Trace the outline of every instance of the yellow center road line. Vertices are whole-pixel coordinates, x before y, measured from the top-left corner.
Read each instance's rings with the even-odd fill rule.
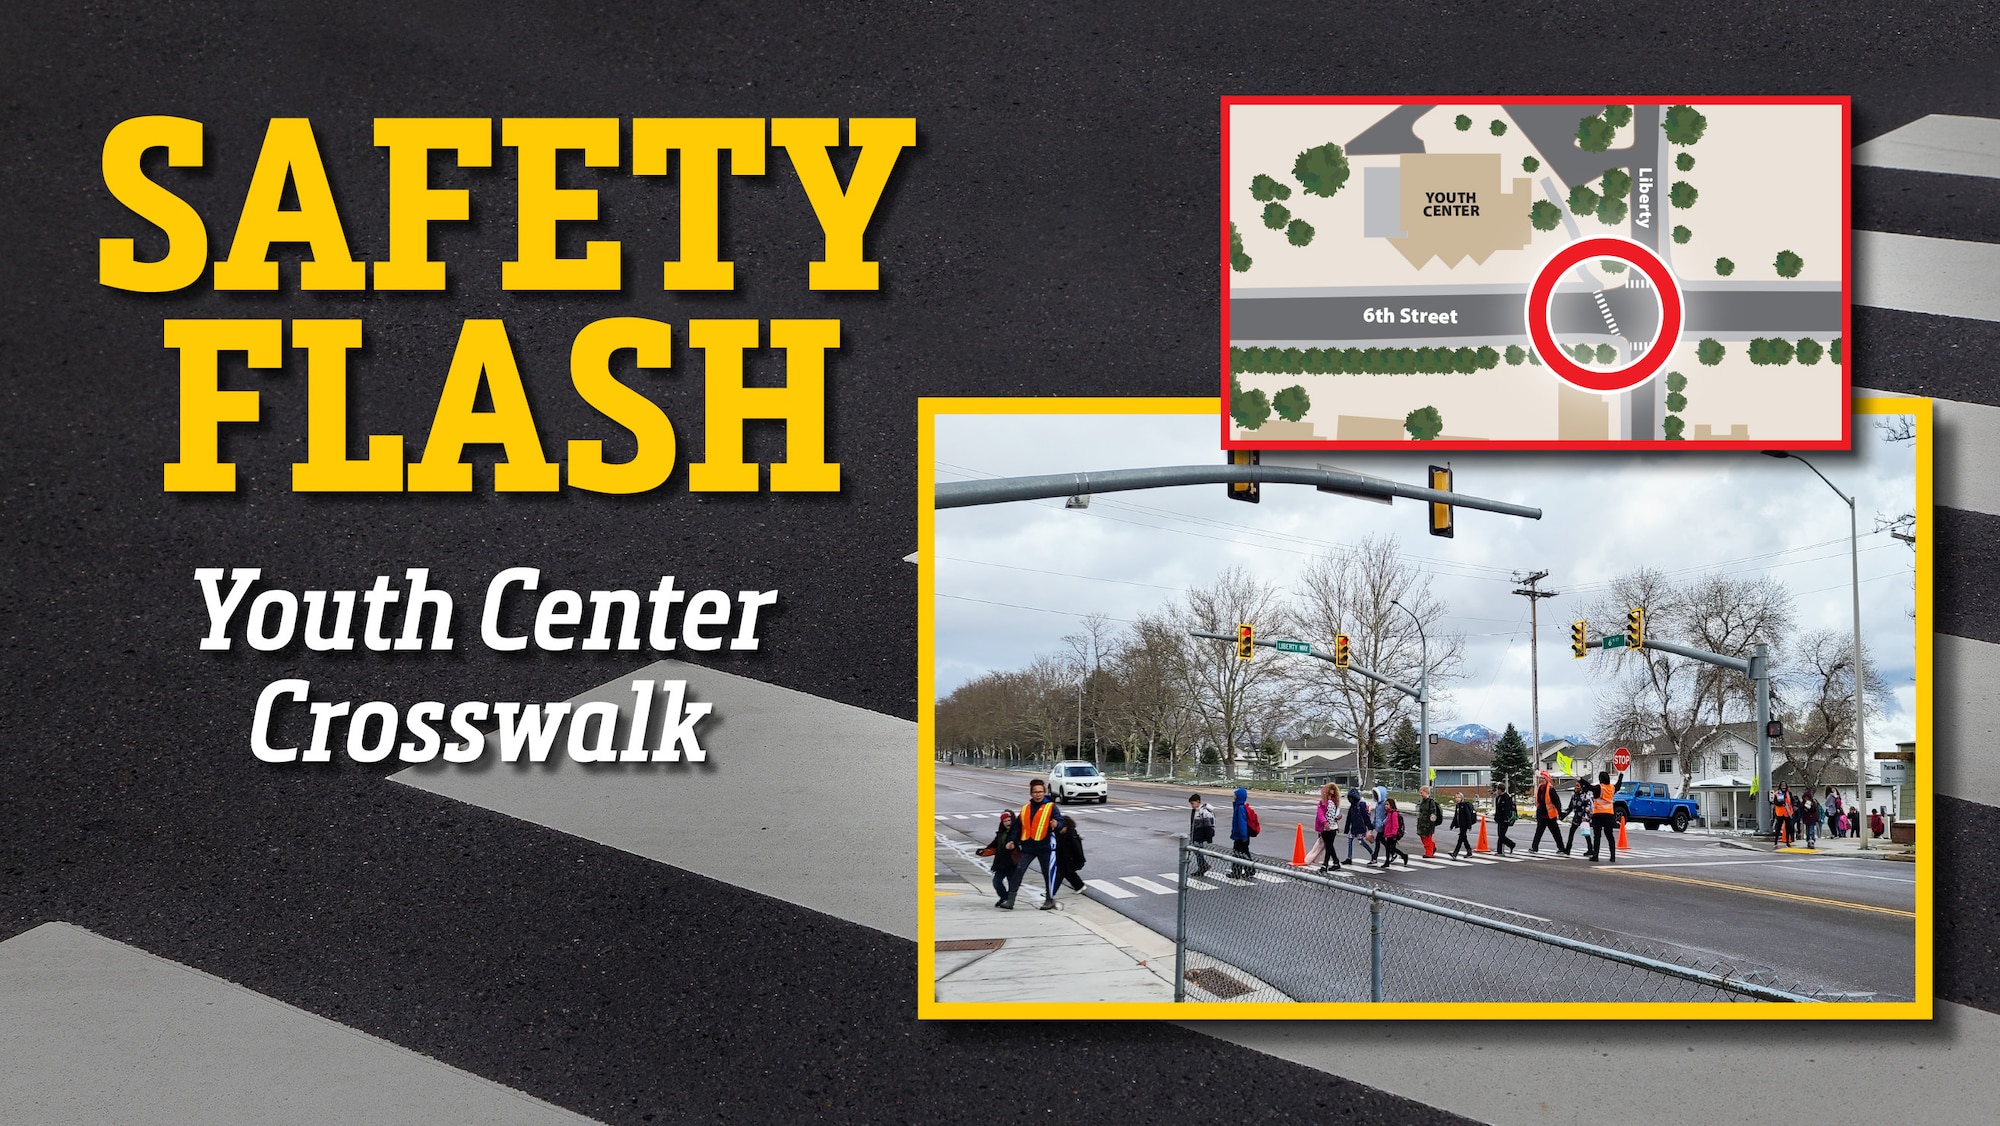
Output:
[[[1609,873],[1711,887],[1763,896],[1915,919],[1917,915],[1912,911],[1849,902],[1806,895],[1655,872],[1603,867],[1594,870]]]

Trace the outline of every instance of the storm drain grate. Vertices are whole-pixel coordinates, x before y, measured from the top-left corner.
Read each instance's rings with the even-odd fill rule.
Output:
[[[940,940],[935,943],[935,949],[940,952],[990,951],[1000,949],[1004,943],[1004,939],[959,939],[957,940]]]
[[[1235,977],[1217,969],[1209,968],[1199,968],[1186,971],[1186,979],[1214,996],[1227,1000],[1243,996],[1252,992],[1252,987]]]

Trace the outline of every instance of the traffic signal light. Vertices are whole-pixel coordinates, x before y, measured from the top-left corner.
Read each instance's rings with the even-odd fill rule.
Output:
[[[1446,538],[1453,538],[1453,508],[1450,504],[1432,503],[1430,507],[1429,531],[1431,535]],[[1452,488],[1452,472],[1450,467],[1429,466],[1429,488],[1449,492]]]
[[[1587,652],[1586,635],[1587,626],[1585,620],[1578,620],[1572,624],[1571,637],[1573,656],[1580,659],[1585,657]]]
[[[1254,630],[1251,624],[1245,623],[1238,626],[1236,656],[1243,661],[1251,659],[1254,648]]]
[[[1255,504],[1260,502],[1259,486],[1257,482],[1227,482],[1226,487],[1228,496],[1232,499]],[[1230,450],[1227,464],[1255,466],[1260,464],[1261,451],[1256,450]],[[1247,650],[1242,655],[1247,659]]]
[[[1644,638],[1644,613],[1643,608],[1631,608],[1628,613],[1625,635],[1627,647],[1633,649],[1643,648]]]
[[[1349,668],[1350,656],[1350,641],[1348,635],[1343,633],[1334,635],[1334,649],[1333,662],[1336,669],[1343,670]]]

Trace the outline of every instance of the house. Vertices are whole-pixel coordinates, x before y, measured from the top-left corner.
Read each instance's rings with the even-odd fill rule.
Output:
[[[1309,736],[1279,741],[1280,768],[1289,773],[1293,768],[1309,758],[1318,757],[1337,759],[1343,755],[1354,756],[1358,751],[1357,744],[1332,736]]]

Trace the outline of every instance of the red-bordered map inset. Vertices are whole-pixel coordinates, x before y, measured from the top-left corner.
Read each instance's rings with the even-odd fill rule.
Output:
[[[1616,449],[1847,448],[1850,438],[1849,100],[1843,97],[1535,97],[1492,98],[1227,97],[1222,100],[1222,446],[1233,449],[1396,449],[1415,439],[1441,449]],[[1586,242],[1606,249],[1571,253],[1531,318],[1529,297],[1545,265]]]

